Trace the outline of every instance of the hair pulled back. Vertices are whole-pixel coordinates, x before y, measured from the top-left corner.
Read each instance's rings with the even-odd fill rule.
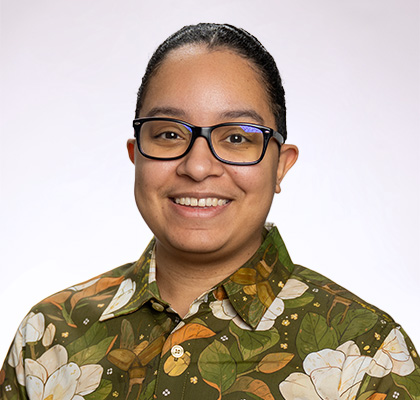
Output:
[[[227,24],[199,23],[201,24],[185,26],[166,39],[157,49],[152,56],[149,61],[138,92],[136,110],[136,117],[138,117],[150,81],[165,59],[169,52],[185,45],[197,44],[198,45],[205,45],[210,50],[214,50],[220,48],[225,48],[233,51],[252,63],[258,70],[263,81],[269,98],[272,111],[274,115],[278,131],[282,133],[286,139],[287,134],[286,123],[286,117],[285,94],[279,72],[273,57],[255,37],[243,29]]]

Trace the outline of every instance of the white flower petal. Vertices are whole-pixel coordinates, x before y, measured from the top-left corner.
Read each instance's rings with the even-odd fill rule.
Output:
[[[391,372],[393,364],[391,358],[380,348],[376,353],[372,360],[369,368],[367,372],[369,376],[381,378]]]
[[[364,376],[367,372],[370,366],[372,358],[367,356],[361,356],[355,355],[353,356],[348,356],[345,361],[343,366],[340,385],[339,384],[339,389],[340,399],[353,399],[357,392],[356,387],[360,386],[362,380]]]
[[[397,329],[393,329],[384,341],[383,345],[380,349],[389,356],[392,360],[393,367],[392,368],[392,372],[398,375],[403,376],[409,375],[415,369],[415,365],[407,347],[404,337],[401,332]]]
[[[341,369],[344,363],[345,359],[345,355],[340,351],[328,349],[324,349],[320,351],[308,354],[303,363],[304,370],[309,376],[315,370],[322,368],[337,368]]]
[[[25,379],[25,370],[23,364],[23,357],[21,354],[21,358],[18,364],[15,368],[15,371],[18,383],[23,386],[27,385],[26,384]]]
[[[290,278],[292,279],[287,280],[286,284],[280,292],[278,297],[279,297],[284,300],[287,299],[293,299],[301,296],[309,287],[309,286],[302,282],[296,279]]]
[[[359,356],[361,355],[360,350],[356,344],[351,340],[348,341],[336,348],[338,349],[335,349],[342,352],[347,356]]]
[[[284,309],[284,303],[282,299],[278,297],[276,297],[272,303],[270,305],[264,314],[261,320],[261,322],[266,321],[271,321],[274,323],[275,319],[283,313]]]
[[[211,302],[210,303],[210,307],[214,316],[219,319],[228,320],[230,320],[234,318],[237,314],[229,299],[225,299],[223,300],[219,300]]]
[[[61,345],[55,345],[44,353],[41,357],[36,360],[45,367],[47,371],[49,376],[50,376],[57,370],[64,365],[67,364],[68,358],[67,352],[65,348]]]
[[[26,343],[31,342],[35,342],[39,341],[42,337],[44,333],[45,325],[45,318],[42,313],[38,313],[28,318],[26,325],[25,334],[24,336]]]
[[[309,376],[302,373],[292,373],[286,380],[280,383],[279,388],[282,395],[286,400],[323,400],[318,395],[315,390],[314,386]]]
[[[236,315],[232,320],[235,324],[236,325],[240,328],[244,330],[252,330],[251,326],[250,326],[238,315]]]
[[[23,337],[21,332],[19,329],[15,337],[10,353],[8,359],[8,364],[14,368],[16,368],[18,364],[22,361]]]
[[[53,373],[48,379],[45,385],[44,398],[51,396],[52,399],[71,400],[74,396],[78,380],[81,374],[80,369],[75,363],[70,363],[63,366]]]
[[[25,372],[26,376],[31,376],[39,378],[45,385],[46,380],[47,382],[48,375],[47,371],[43,365],[36,361],[31,359],[25,359]]]
[[[99,386],[101,379],[103,371],[103,367],[97,364],[90,365],[85,365],[80,368],[81,372],[81,375],[78,382],[76,389],[76,393],[79,395],[84,396],[92,392]]]
[[[317,392],[322,399],[339,399],[339,393],[338,389],[340,384],[341,369],[336,367],[331,367],[329,368],[324,368],[318,369],[313,371],[310,377],[314,385]]]
[[[121,308],[129,302],[135,291],[136,283],[129,278],[122,282],[117,291],[114,297],[108,306],[103,313],[100,318],[101,321],[105,320],[113,316],[113,313]]]
[[[54,324],[52,323],[50,323],[47,327],[44,333],[44,335],[42,339],[42,343],[44,347],[49,347],[52,343],[53,342],[56,330],[56,328]]]
[[[38,378],[34,376],[28,376],[26,380],[26,390],[28,397],[28,399],[35,400],[43,400],[44,389],[44,385],[42,381]]]

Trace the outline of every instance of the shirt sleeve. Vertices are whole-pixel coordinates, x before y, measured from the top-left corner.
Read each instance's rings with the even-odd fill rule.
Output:
[[[25,340],[24,333],[27,327],[27,322],[32,313],[26,316],[20,325],[18,329],[13,342],[4,361],[3,367],[0,371],[0,400],[11,400],[28,399],[25,387],[24,357],[25,349]]]
[[[356,399],[366,399],[370,398],[381,399],[420,399],[420,364],[418,354],[411,340],[401,327],[397,327],[392,329],[372,358],[368,370],[363,379]]]

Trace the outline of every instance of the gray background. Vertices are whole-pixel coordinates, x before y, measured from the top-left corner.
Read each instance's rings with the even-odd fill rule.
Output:
[[[420,324],[418,315],[420,274],[420,161],[419,120],[420,96],[419,2],[415,0],[394,0],[218,1],[116,1],[9,0],[1,2],[1,111],[0,176],[1,180],[0,235],[0,359],[4,356],[20,321],[34,304],[50,294],[139,257],[151,236],[137,211],[133,196],[133,168],[126,155],[125,142],[131,135],[136,93],[148,59],[159,43],[183,25],[203,21],[232,23],[245,28],[258,37],[276,59],[283,78],[287,96],[289,141],[300,147],[300,159],[283,182],[281,194],[276,196],[269,220],[277,223],[294,261],[324,274],[392,315],[405,328],[416,344],[420,347]]]

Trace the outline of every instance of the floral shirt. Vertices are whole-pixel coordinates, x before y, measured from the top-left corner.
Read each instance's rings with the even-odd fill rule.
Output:
[[[191,305],[188,314],[182,319],[160,298],[155,278],[154,241],[149,244],[141,258],[135,263],[124,265],[84,283],[69,288],[46,299],[34,307],[21,324],[0,373],[0,398],[5,400],[32,399],[36,400],[171,399],[284,399],[288,400],[345,399],[371,400],[392,399],[420,399],[420,362],[414,347],[402,328],[387,315],[321,275],[293,263],[276,228],[271,226],[263,243],[253,257],[232,275],[200,297]]]

